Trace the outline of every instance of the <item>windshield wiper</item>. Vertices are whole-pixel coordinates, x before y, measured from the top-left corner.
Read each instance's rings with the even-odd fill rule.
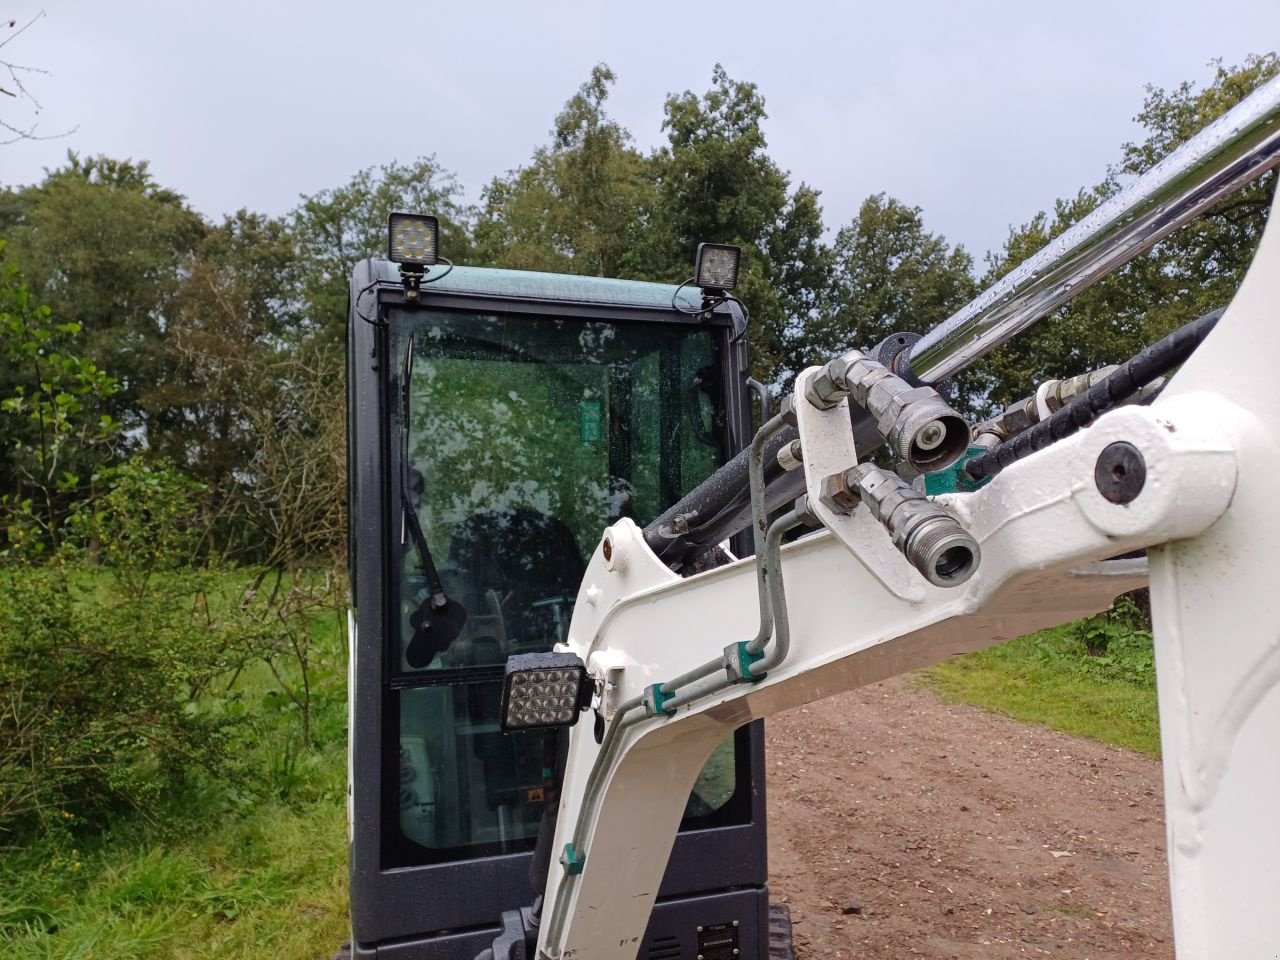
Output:
[[[447,596],[414,505],[410,497],[410,462],[409,458],[411,422],[411,379],[415,344],[412,334],[408,340],[402,376],[401,419],[401,501],[404,525],[416,552],[428,586],[428,596],[410,617],[413,635],[405,650],[406,661],[415,669],[425,668],[459,636],[467,618],[466,609]]]

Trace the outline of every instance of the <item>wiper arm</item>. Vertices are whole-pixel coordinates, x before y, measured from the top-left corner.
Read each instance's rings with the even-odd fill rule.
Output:
[[[425,668],[457,638],[466,622],[467,613],[461,605],[447,596],[414,505],[409,496],[409,445],[411,426],[411,380],[415,338],[411,335],[408,340],[402,378],[401,443],[401,502],[404,522],[427,582],[429,596],[410,617],[413,635],[405,651],[406,660],[413,668]]]

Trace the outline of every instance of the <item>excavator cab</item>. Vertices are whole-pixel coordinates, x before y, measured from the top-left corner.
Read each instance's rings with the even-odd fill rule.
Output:
[[[604,528],[624,516],[645,526],[744,447],[750,435],[744,314],[736,301],[689,286],[415,263],[402,255],[400,264],[374,258],[358,264],[352,277],[348,329],[349,476],[351,612],[349,804],[353,956],[424,960],[472,960],[493,944],[504,913],[533,906],[546,874],[546,850],[535,852],[555,803],[559,734],[554,730],[502,731],[500,711],[504,667],[510,655],[546,652],[567,636],[586,564]],[[740,728],[718,748],[693,789],[646,937],[635,948],[641,960],[761,958],[769,954],[762,725]],[[602,724],[589,709],[581,722]],[[398,254],[393,216],[391,254]]]

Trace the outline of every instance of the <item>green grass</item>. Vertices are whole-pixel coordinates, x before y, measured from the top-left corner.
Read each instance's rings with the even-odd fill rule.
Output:
[[[347,935],[344,672],[340,623],[331,613],[312,622],[310,631],[316,650],[311,744],[301,743],[297,711],[273,690],[277,679],[262,666],[238,672],[232,693],[245,710],[244,753],[231,780],[199,779],[151,819],[121,815],[102,833],[77,832],[74,818],[66,834],[28,839],[16,849],[0,850],[0,956],[8,960],[316,960],[330,954]],[[926,673],[926,681],[946,696],[1028,721],[1159,755],[1150,635],[1097,620],[1052,630],[939,665]],[[1105,635],[1106,656],[1086,656],[1084,642]]]
[[[1159,758],[1160,750],[1153,661],[1150,636],[1144,632],[1107,628],[1111,633],[1105,656],[1088,656],[1083,639],[1088,629],[1099,630],[1094,620],[1049,630],[941,663],[925,672],[926,682],[948,699],[973,705],[1023,721],[1041,724],[1068,733],[1122,746]]]
[[[279,802],[260,805],[245,815],[204,819],[188,837],[165,842],[142,835],[119,842],[105,841],[95,851],[28,852],[0,871],[0,952],[7,960],[91,958],[118,960],[159,960],[163,958],[315,960],[328,955],[345,939],[347,927],[344,811],[340,803],[329,798],[295,806]]]
[[[324,960],[348,937],[345,801],[345,643],[339,619],[332,612],[314,617],[308,629],[313,646],[311,741],[303,742],[299,711],[276,691],[278,679],[262,664],[236,672],[232,688],[215,694],[243,711],[241,751],[230,774],[220,779],[201,774],[148,818],[123,812],[96,833],[70,815],[65,833],[18,837],[15,846],[0,850],[0,958],[18,960]],[[226,597],[233,597],[252,572],[226,572]],[[280,662],[285,682],[297,682],[287,661]],[[94,581],[90,593],[109,589]]]

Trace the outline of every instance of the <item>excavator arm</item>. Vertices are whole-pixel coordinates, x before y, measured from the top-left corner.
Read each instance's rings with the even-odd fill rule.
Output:
[[[1280,900],[1280,818],[1273,814],[1280,791],[1280,597],[1273,564],[1280,549],[1280,514],[1274,489],[1280,474],[1280,231],[1275,208],[1254,262],[1234,300],[1153,401],[1114,406],[1028,449],[980,486],[930,497],[908,481],[873,463],[855,440],[855,423],[873,418],[910,475],[937,466],[926,454],[945,442],[951,460],[990,451],[954,447],[954,429],[929,395],[857,351],[804,372],[766,433],[795,429],[778,460],[804,476],[804,495],[770,525],[765,518],[760,464],[769,436],[758,437],[752,481],[758,555],[685,578],[655,554],[641,529],[625,518],[606,530],[590,561],[560,657],[584,667],[583,721],[572,726],[537,940],[537,956],[551,960],[634,960],[690,790],[713,748],[732,730],[755,719],[1106,609],[1118,594],[1151,584],[1177,956],[1199,960],[1269,956],[1280,936],[1273,905]],[[1271,83],[1245,125],[1254,176],[1280,161],[1280,82]],[[921,367],[955,367],[944,347],[954,330],[912,353]],[[924,404],[934,416],[907,425],[914,404]]]

